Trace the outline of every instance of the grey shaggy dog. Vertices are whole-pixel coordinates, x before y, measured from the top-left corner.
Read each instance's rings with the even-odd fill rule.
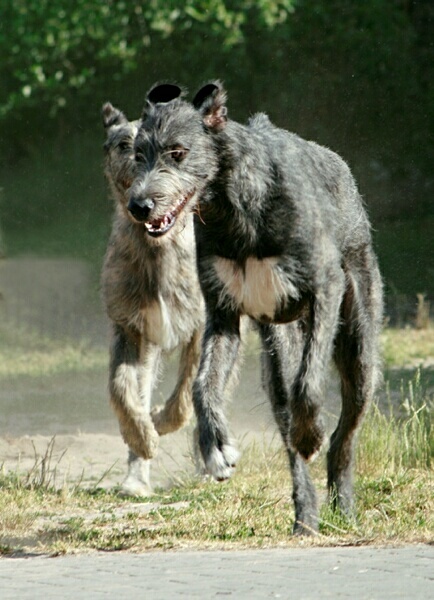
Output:
[[[331,151],[274,126],[264,114],[255,115],[245,126],[227,119],[226,94],[220,82],[213,82],[200,89],[193,102],[203,129],[199,141],[195,133],[185,142],[190,154],[207,142],[207,159],[212,166],[206,188],[200,200],[201,218],[195,221],[199,276],[206,303],[207,319],[199,371],[194,386],[193,399],[198,422],[200,448],[208,471],[219,481],[231,477],[238,455],[230,440],[222,401],[226,384],[239,348],[239,325],[241,314],[254,318],[262,343],[263,379],[288,456],[292,475],[295,512],[294,534],[313,533],[318,526],[316,493],[306,463],[314,457],[322,445],[324,432],[320,413],[328,365],[333,358],[341,379],[342,411],[327,454],[328,484],[332,504],[348,514],[352,513],[352,460],[355,431],[380,379],[379,336],[382,319],[382,282],[372,246],[369,222],[353,177],[346,163]]]
[[[130,122],[121,111],[106,103],[103,108],[103,120],[107,136],[105,147],[105,174],[115,201],[113,225],[102,272],[102,295],[112,326],[109,381],[111,403],[118,418],[122,436],[129,447],[128,474],[122,485],[122,492],[126,495],[144,496],[151,493],[149,471],[150,461],[157,451],[159,436],[177,430],[187,422],[193,411],[192,400],[192,384],[198,366],[200,343],[204,319],[204,304],[198,281],[191,204],[183,196],[180,204],[179,188],[167,188],[159,194],[159,212],[144,220],[138,206],[131,201],[131,185],[144,192],[150,184],[136,178],[140,173],[140,160],[135,160],[134,140],[141,124],[140,120]],[[173,393],[164,406],[156,407],[151,411],[151,394],[157,380],[162,353],[171,351],[181,347],[178,381]]]
[[[226,94],[220,82],[213,82],[200,89],[191,104],[183,99],[180,87],[170,84],[156,85],[150,92],[135,141],[136,176],[127,193],[129,212],[145,227],[148,234],[162,240],[176,225],[180,215],[196,202],[195,228],[199,277],[206,304],[206,323],[199,370],[192,392],[198,423],[199,444],[207,471],[218,481],[231,477],[239,454],[230,439],[224,408],[225,395],[240,348],[240,321],[244,314],[254,321],[262,342],[262,375],[290,462],[295,510],[294,533],[311,533],[318,528],[317,501],[307,464],[320,449],[324,436],[320,413],[328,364],[333,358],[341,379],[342,411],[327,454],[328,484],[333,505],[350,514],[352,507],[352,462],[354,435],[380,378],[378,339],[382,317],[382,284],[372,245],[369,222],[351,172],[345,162],[333,152],[274,126],[263,113],[243,125],[227,119]]]

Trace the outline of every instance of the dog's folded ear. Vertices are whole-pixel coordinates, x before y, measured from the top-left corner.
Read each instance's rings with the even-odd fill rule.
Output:
[[[205,127],[211,130],[220,131],[224,128],[227,122],[227,112],[226,101],[227,95],[222,85],[218,80],[207,84],[200,89],[196,94],[193,100],[194,107],[201,113]]]
[[[113,106],[110,102],[106,102],[102,108],[102,112],[103,124],[106,129],[115,125],[120,125],[128,122],[127,117],[118,109]]]
[[[178,85],[174,84],[166,83],[154,85],[147,95],[147,101],[152,104],[163,103],[167,103],[181,96],[182,94],[182,89]]]
[[[142,114],[142,119],[145,119],[152,107],[158,104],[166,104],[182,96],[183,92],[182,88],[175,84],[167,83],[162,83],[158,84],[155,84],[149,91],[146,97],[146,102]]]

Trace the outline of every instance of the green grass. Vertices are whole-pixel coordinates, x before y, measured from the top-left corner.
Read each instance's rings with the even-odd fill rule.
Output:
[[[0,325],[0,379],[14,379],[26,377],[34,377],[38,378],[65,373],[90,371],[107,367],[108,361],[108,353],[106,349],[95,348],[85,341],[76,342],[67,340],[54,339],[26,328],[13,327],[3,321]]]
[[[50,451],[41,476],[36,468],[31,477],[5,473],[0,478],[0,531],[3,555],[36,549],[40,552],[54,554],[93,550],[121,550],[140,551],[152,549],[191,548],[232,548],[311,545],[372,544],[431,542],[434,525],[434,484],[432,473],[433,448],[430,442],[432,409],[426,404],[404,420],[387,419],[374,408],[367,417],[360,439],[357,455],[357,476],[355,488],[357,519],[349,521],[338,513],[333,513],[325,501],[321,509],[319,535],[308,539],[292,538],[291,533],[294,518],[286,458],[282,450],[258,444],[251,445],[245,452],[233,479],[225,485],[188,479],[169,491],[157,491],[148,504],[141,501],[126,501],[115,494],[95,488],[86,491],[77,486],[56,491],[51,484],[49,464]],[[325,497],[323,457],[311,467],[321,498]],[[406,445],[419,447],[417,451],[401,451]]]
[[[434,329],[432,326],[425,329],[419,330],[408,328],[404,329],[392,328],[384,328],[382,335],[382,345],[384,362],[387,367],[414,366],[418,366],[429,360],[434,360]]]
[[[14,554],[32,551],[57,554],[94,550],[119,550],[140,551],[152,549],[191,548],[232,548],[313,545],[430,543],[434,532],[434,440],[432,388],[428,389],[425,383],[430,370],[399,371],[402,376],[396,389],[402,409],[400,417],[393,411],[381,411],[376,404],[368,412],[359,436],[355,472],[356,519],[349,521],[340,514],[332,512],[326,500],[325,459],[324,451],[313,465],[311,471],[322,502],[319,535],[308,539],[292,538],[291,533],[294,518],[286,456],[281,448],[258,443],[249,446],[245,451],[233,479],[225,484],[196,480],[187,476],[170,490],[159,490],[149,499],[127,500],[117,495],[117,490],[105,491],[99,488],[101,480],[86,490],[79,482],[63,484],[62,489],[54,489],[56,468],[61,458],[54,464],[51,444],[44,456],[35,458],[35,466],[28,472],[3,472],[0,477],[0,554]],[[388,339],[388,363],[390,369],[403,364],[395,361],[414,357],[412,348],[418,347],[417,357],[426,360],[434,332],[431,328],[428,333],[402,331],[402,340],[395,330]],[[407,356],[402,355],[402,343],[406,335],[412,337]],[[66,351],[64,368],[77,369]],[[36,370],[40,377],[47,372],[45,358]],[[56,357],[60,351],[56,346],[52,350]],[[390,406],[397,400],[389,396]]]
[[[382,412],[374,403],[365,419],[360,439],[358,463],[362,470],[373,472],[377,469],[379,474],[396,473],[410,469],[419,468],[431,470],[433,466],[434,452],[434,404],[432,390],[428,392],[422,388],[421,381],[422,375],[419,369],[413,378],[406,381],[401,380],[401,390],[400,403],[403,415],[397,416],[392,407],[391,399],[389,413]]]

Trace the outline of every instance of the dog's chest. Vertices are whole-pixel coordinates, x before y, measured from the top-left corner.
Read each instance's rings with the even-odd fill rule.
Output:
[[[158,298],[144,307],[137,315],[136,325],[148,341],[157,345],[165,351],[171,351],[181,344],[186,343],[190,340],[194,332],[202,325],[204,318],[204,307],[203,300],[198,287],[191,289],[192,297],[189,302],[182,303],[182,299],[175,296],[164,297],[160,294]]]
[[[288,297],[297,298],[298,293],[293,284],[279,266],[277,257],[271,257],[263,259],[249,257],[242,268],[235,261],[216,256],[214,260],[214,269],[219,282],[224,285],[219,297],[223,305],[228,303],[234,308],[256,319],[266,318],[272,320],[276,314],[285,303]]]

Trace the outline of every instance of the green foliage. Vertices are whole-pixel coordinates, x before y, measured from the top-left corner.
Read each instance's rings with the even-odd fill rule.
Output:
[[[76,0],[72,3],[67,0],[5,0],[0,6],[0,54],[3,58],[0,71],[3,82],[3,96],[0,101],[0,118],[22,107],[47,106],[52,116],[75,99],[77,94],[87,86],[91,88],[103,84],[107,68],[118,78],[137,69],[142,55],[150,46],[155,35],[169,37],[176,31],[187,32],[197,23],[208,29],[211,36],[219,39],[227,47],[242,41],[246,14],[255,9],[260,24],[264,27],[271,27],[285,20],[292,7],[292,0],[263,0],[256,2],[245,0],[237,3],[223,0],[173,0],[142,2],[138,1]],[[193,43],[193,48],[198,49],[198,45]]]
[[[139,115],[146,89],[157,80],[174,79],[193,90],[208,78],[223,78],[230,93],[230,116],[242,120],[257,110],[265,111],[279,125],[328,146],[342,154],[353,169],[374,221],[391,216],[422,216],[432,211],[434,144],[434,53],[433,38],[434,6],[430,0],[409,3],[402,0],[367,0],[358,3],[345,0],[154,0],[135,0],[4,0],[0,4],[0,120],[2,127],[0,158],[6,169],[0,173],[3,211],[19,210],[25,185],[16,196],[9,165],[21,163],[23,156],[46,156],[47,147],[54,146],[58,156],[57,178],[65,176],[65,186],[94,177],[93,167],[99,156],[98,148],[79,174],[70,169],[66,154],[73,135],[85,130],[96,139],[100,105],[108,99],[120,105],[133,119]],[[40,198],[65,209],[64,196],[51,189],[51,179],[47,177],[36,198],[22,209],[29,224],[41,219]],[[1,217],[6,236],[11,224],[8,213]],[[84,193],[79,200],[86,208],[92,204]],[[57,217],[50,212],[50,223]]]
[[[415,306],[417,293],[427,293],[432,294],[434,290],[432,270],[432,242],[434,222],[434,216],[427,216],[423,219],[405,218],[388,223],[384,223],[373,233],[387,294],[399,298],[400,294],[412,295]]]

